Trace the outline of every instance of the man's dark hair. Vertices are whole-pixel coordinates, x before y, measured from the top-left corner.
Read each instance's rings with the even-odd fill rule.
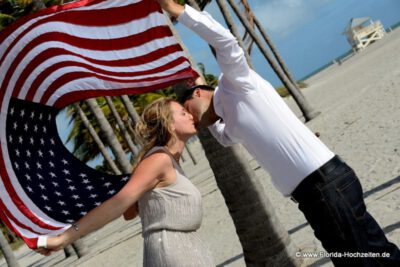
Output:
[[[190,88],[189,88],[182,93],[178,98],[178,102],[182,104],[187,100],[192,98],[194,90],[198,88],[205,90],[212,91],[214,91],[214,89],[212,86],[204,85],[197,85]]]

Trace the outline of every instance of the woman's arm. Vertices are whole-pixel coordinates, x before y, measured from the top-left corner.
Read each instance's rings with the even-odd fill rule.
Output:
[[[138,165],[127,184],[115,195],[91,211],[77,222],[75,227],[70,228],[62,234],[56,237],[48,237],[47,240],[46,249],[52,251],[60,250],[73,242],[83,236],[100,228],[120,216],[130,207],[139,200],[144,193],[154,188],[159,182],[165,178],[165,174],[172,164],[169,156],[164,153],[155,153],[146,158]]]

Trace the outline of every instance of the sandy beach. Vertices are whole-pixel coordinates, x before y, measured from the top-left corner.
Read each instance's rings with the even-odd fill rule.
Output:
[[[341,156],[357,173],[363,186],[367,208],[384,230],[388,239],[400,246],[400,111],[399,103],[400,95],[400,27],[363,51],[354,55],[340,65],[335,64],[308,79],[306,83],[310,86],[303,91],[310,104],[322,114],[306,124],[314,131],[321,134],[320,138],[337,154]],[[84,237],[84,241],[90,249],[91,253],[78,260],[75,255],[65,260],[63,252],[58,252],[49,257],[44,257],[31,251],[24,246],[16,252],[21,266],[75,266],[88,267],[111,266],[142,266],[142,255],[143,249],[140,223],[138,219],[127,223],[120,219],[96,232]],[[194,166],[186,153],[186,160],[182,165],[187,174],[202,192],[204,203],[204,219],[200,233],[203,239],[208,243],[216,265],[234,267],[245,266],[241,247],[232,222],[221,194],[217,187],[212,173],[205,158],[199,142],[195,142],[189,145],[198,163]],[[303,215],[291,200],[283,197],[272,185],[267,173],[252,159],[248,158],[266,189],[279,218],[288,231],[294,243],[304,252],[323,252],[320,242],[315,238]],[[328,258],[318,257],[316,258],[304,258],[303,266],[333,266]],[[289,97],[286,101],[300,118],[300,111]],[[0,262],[0,267],[6,267],[3,258]]]

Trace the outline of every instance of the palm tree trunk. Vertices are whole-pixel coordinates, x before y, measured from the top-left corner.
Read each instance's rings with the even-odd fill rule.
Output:
[[[105,146],[99,137],[94,128],[79,105],[78,104],[74,104],[75,108],[77,111],[82,121],[82,122],[88,130],[90,134],[96,143],[99,149],[105,160],[109,165],[113,172],[118,175],[122,173],[121,172],[110,156]]]
[[[124,138],[124,139],[130,150],[134,155],[137,155],[139,151],[138,150],[136,146],[134,144],[131,137],[128,132],[113,102],[111,97],[107,96],[105,96],[105,99],[112,113],[115,118]]]
[[[34,0],[32,1],[34,5],[37,10],[45,9],[46,7],[43,1],[44,0]]]
[[[281,67],[284,72],[287,76],[290,81],[294,84],[297,85],[297,81],[296,81],[291,73],[287,67],[284,61],[277,50],[275,46],[265,31],[265,30],[262,26],[259,21],[256,17],[254,17],[254,21],[263,38],[271,50],[272,53],[275,57],[278,63]]]
[[[19,264],[15,256],[1,229],[0,230],[0,249],[5,258],[6,262],[8,267],[19,267]]]
[[[208,129],[202,129],[199,133],[199,137],[205,151],[206,156],[214,173],[219,188],[224,198],[229,211],[232,218],[243,249],[246,266],[296,266],[300,265],[300,259],[295,257],[295,252],[298,250],[292,241],[286,230],[282,227],[282,223],[278,219],[265,191],[256,176],[254,171],[249,164],[243,152],[243,148],[238,145],[226,148],[222,147],[212,136]]]
[[[202,10],[195,0],[186,0],[189,5],[197,10]],[[214,49],[210,44],[209,46],[211,51],[214,56],[215,57],[216,57],[216,53]],[[205,8],[206,3],[204,6]],[[175,33],[174,34],[175,36]]]
[[[245,17],[241,13],[237,5],[234,0],[228,0],[228,2],[246,29],[252,37],[263,55],[269,63],[274,71],[283,83],[293,97],[303,114],[305,121],[309,121],[315,117],[320,113],[315,111],[314,111],[303,95],[297,87],[293,84],[290,81],[281,68],[271,56],[262,43],[260,39]],[[226,1],[222,0],[220,1]]]
[[[124,95],[120,96],[123,103],[128,113],[128,114],[132,121],[133,126],[135,126],[138,121],[140,120],[140,116],[137,113],[131,101],[127,95]]]
[[[128,125],[128,128],[132,129],[140,119],[140,117],[136,111],[133,104],[127,95],[122,95],[120,97],[126,109],[131,120],[131,124],[133,125]],[[139,137],[135,131],[131,131],[137,144],[140,146],[142,146],[142,142],[140,137]]]
[[[252,28],[254,29],[254,14],[253,14],[247,1],[248,0],[242,0],[240,1],[243,6],[244,7],[246,16],[249,21]],[[247,49],[250,56],[252,48],[253,47],[254,41],[251,36],[246,30],[245,32],[242,39],[244,44],[247,45]]]
[[[237,39],[239,44],[242,48],[245,54],[246,59],[249,65],[253,70],[254,68],[252,64],[251,58],[248,52],[248,50],[244,45],[243,41],[235,24],[230,13],[225,1],[217,0],[216,1],[226,22],[228,27],[232,33]]]
[[[277,218],[275,213],[267,197],[267,193],[262,191],[262,187],[256,177],[248,162],[243,155],[241,147],[237,146],[228,148],[224,148],[213,138],[208,129],[203,129],[199,131],[198,136],[203,147],[207,158],[214,173],[217,184],[221,191],[233,220],[242,246],[245,259],[247,266],[297,266],[300,260],[294,257],[296,249],[287,232]],[[199,7],[194,0],[188,0],[189,4],[199,11]],[[175,37],[180,40],[179,36],[175,33]]]
[[[108,145],[109,145],[115,156],[118,163],[122,170],[126,174],[131,173],[132,167],[129,162],[126,155],[113,130],[103,112],[97,102],[95,98],[85,100],[92,112],[96,119]]]

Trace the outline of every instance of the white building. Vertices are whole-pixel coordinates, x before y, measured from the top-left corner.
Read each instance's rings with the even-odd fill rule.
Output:
[[[378,20],[374,22],[370,17],[363,17],[361,18],[352,18],[343,33],[347,38],[348,41],[352,47],[356,51],[362,50],[370,44],[380,39],[384,36],[386,32],[381,22]]]

